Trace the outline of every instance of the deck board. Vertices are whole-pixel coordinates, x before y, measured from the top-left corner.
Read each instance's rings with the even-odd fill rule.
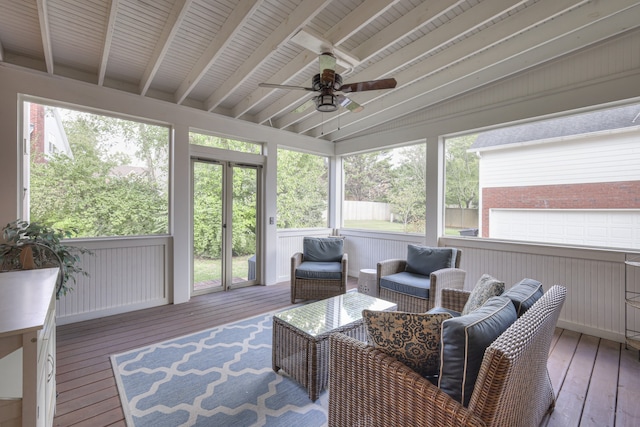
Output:
[[[620,360],[620,370],[618,382],[618,387],[616,413],[616,427],[637,427],[640,423],[640,376],[638,366],[640,362],[638,359],[638,352],[630,350],[622,350]]]
[[[272,286],[254,286],[226,292],[198,296],[183,304],[158,307],[57,327],[57,380],[58,396],[54,425],[61,427],[126,427],[109,356],[118,353],[290,306],[290,291],[287,282]],[[557,398],[556,408],[541,424],[547,427],[585,426],[640,426],[640,364],[637,351],[625,349],[624,345],[571,331],[557,329],[552,340],[548,366],[550,376]],[[348,288],[356,287],[356,281],[350,278]]]
[[[615,401],[617,392],[620,354],[621,343],[616,343],[609,340],[601,339],[598,349],[589,387],[584,406],[584,410],[582,414],[582,425],[587,426],[602,427],[615,425]]]

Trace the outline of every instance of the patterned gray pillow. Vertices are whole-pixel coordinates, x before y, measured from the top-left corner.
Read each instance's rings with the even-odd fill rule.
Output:
[[[423,376],[432,376],[437,374],[439,370],[440,348],[441,342],[440,337],[441,325],[444,320],[451,318],[450,313],[426,314],[363,310],[362,314],[366,326],[368,341],[373,346],[395,358]]]
[[[494,296],[499,296],[504,292],[505,286],[504,282],[502,282],[488,274],[483,274],[483,275],[476,284],[471,293],[460,315],[466,315],[479,308],[490,298]]]

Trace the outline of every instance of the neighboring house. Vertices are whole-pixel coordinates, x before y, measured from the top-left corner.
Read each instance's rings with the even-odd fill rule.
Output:
[[[635,105],[499,129],[481,133],[470,149],[480,156],[480,178],[481,236],[542,242],[615,247],[640,248],[640,141],[640,106]]]
[[[60,117],[57,109],[53,108],[48,109],[44,106],[36,103],[26,103],[24,112],[29,114],[29,132],[30,148],[31,154],[37,162],[46,162],[47,157],[53,154],[62,152],[72,159],[73,155]],[[37,156],[36,153],[42,153],[44,156]]]

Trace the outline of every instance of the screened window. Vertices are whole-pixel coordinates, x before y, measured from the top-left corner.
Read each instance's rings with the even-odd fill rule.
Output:
[[[27,157],[25,161],[25,185],[24,216],[30,220],[65,230],[77,230],[77,237],[99,237],[168,234],[168,180],[170,132],[168,127],[117,118],[32,102],[24,102],[24,125]]]
[[[328,193],[329,183],[328,176],[329,170],[327,157],[278,148],[277,175],[277,227],[283,229],[290,229],[324,227],[328,227]]]
[[[228,138],[210,135],[194,132],[189,132],[189,139],[191,144],[236,151],[257,154],[262,154],[262,144],[236,140]]]
[[[459,232],[464,228],[477,228],[480,237],[550,243],[619,248],[640,248],[640,167],[640,151],[638,147],[640,140],[640,105],[632,105],[550,119],[487,131],[471,136],[447,139],[447,213],[446,224]],[[460,223],[450,209],[477,209],[477,227],[471,219]],[[470,161],[460,160],[474,158],[477,163],[477,179]],[[477,195],[473,196],[474,181],[477,181]],[[457,200],[449,194],[460,194]],[[465,204],[471,198],[475,202]]]
[[[425,233],[426,197],[426,144],[419,144],[410,146],[343,157],[344,179],[343,219],[345,228],[352,228],[407,233]]]

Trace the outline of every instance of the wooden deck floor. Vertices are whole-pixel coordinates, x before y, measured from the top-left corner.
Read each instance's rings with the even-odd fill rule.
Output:
[[[54,425],[62,427],[81,427],[126,426],[109,358],[113,354],[289,306],[289,285],[284,283],[268,287],[256,286],[196,297],[187,303],[160,307],[57,327],[57,409]],[[587,426],[639,426],[640,421],[640,364],[637,351],[627,350],[621,344],[565,330],[558,329],[553,342],[549,363],[549,372],[558,397],[555,411],[541,424],[550,427]],[[351,279],[349,287],[355,287],[355,282]]]

